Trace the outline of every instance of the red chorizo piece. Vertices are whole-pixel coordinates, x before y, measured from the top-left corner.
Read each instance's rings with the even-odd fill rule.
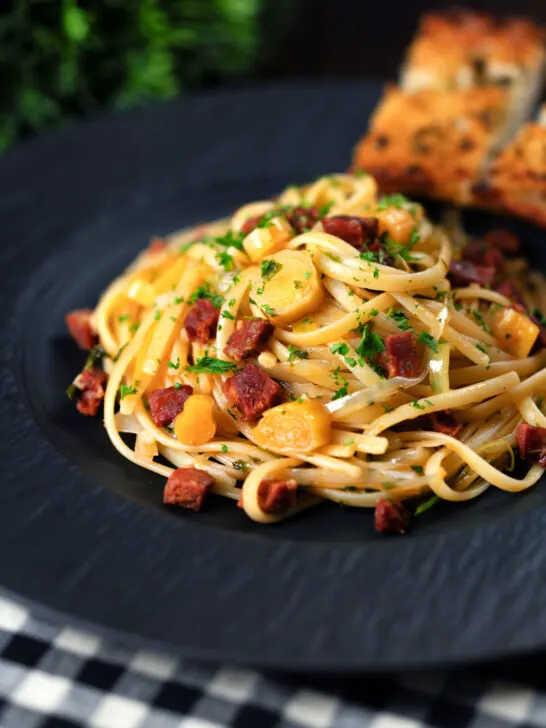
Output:
[[[448,410],[442,411],[430,414],[430,418],[432,429],[437,432],[448,435],[452,437],[457,437],[463,426],[455,418]]]
[[[418,350],[416,336],[411,332],[406,332],[399,334],[393,334],[386,336],[384,341],[385,349],[380,353],[379,362],[386,372],[389,378],[397,376],[408,378],[416,378],[421,374],[422,366],[421,357]]]
[[[194,341],[196,340],[205,343],[214,336],[219,316],[219,312],[214,306],[212,301],[200,297],[190,309],[185,320],[184,327],[190,340]]]
[[[451,261],[449,268],[448,275],[452,280],[455,285],[462,286],[472,283],[477,283],[483,286],[491,285],[496,271],[494,267],[490,266],[487,267],[474,264],[468,261],[461,260]]]
[[[185,403],[188,398],[193,392],[192,386],[185,385],[178,388],[174,387],[153,390],[148,395],[148,404],[150,408],[150,413],[152,421],[159,427],[164,427],[171,424],[179,413],[183,411]]]
[[[87,416],[95,416],[98,412],[105,393],[104,386],[107,380],[107,375],[102,369],[96,368],[90,368],[83,371],[78,375],[74,381],[74,385],[79,392],[76,405],[77,408],[80,413]]]
[[[97,341],[96,333],[91,325],[91,317],[94,312],[90,309],[79,309],[68,313],[65,317],[65,321],[71,336],[75,340],[79,347],[85,350],[91,350]]]
[[[379,223],[378,218],[372,217],[363,218],[355,216],[345,215],[337,215],[323,218],[322,223],[324,231],[329,234],[337,236],[359,250],[365,244],[372,243],[378,237]]]
[[[546,469],[546,428],[529,425],[529,424],[519,424],[515,431],[516,441],[521,458],[537,463]]]
[[[260,367],[253,363],[249,363],[239,372],[227,380],[224,385],[224,391],[228,401],[239,409],[244,418],[251,421],[256,419],[267,409],[278,403],[281,393],[281,388],[279,384],[265,373]]]
[[[504,268],[504,256],[500,249],[492,246],[481,240],[473,240],[463,247],[461,254],[462,259],[480,266],[493,267],[499,274]]]
[[[530,319],[539,327],[539,335],[533,346],[531,354],[534,354],[546,347],[546,328],[543,323],[543,318],[541,317],[540,319],[534,315],[529,315],[528,313]],[[514,308],[518,309],[514,304]]]
[[[257,226],[261,220],[261,216],[254,216],[247,218],[244,222],[241,227],[241,233],[248,234],[254,230]]]
[[[290,210],[286,213],[286,218],[298,235],[310,229],[315,225],[319,218],[319,214],[316,208],[312,207],[297,206]]]
[[[484,237],[485,242],[506,254],[515,254],[519,252],[520,248],[520,241],[513,233],[508,230],[502,229],[497,229],[488,232]]]
[[[253,318],[244,322],[242,327],[237,330],[230,336],[224,349],[224,353],[232,359],[237,362],[250,357],[256,356],[265,348],[268,339],[271,335],[273,331],[273,325],[261,318]]]
[[[176,505],[196,511],[200,511],[205,495],[211,490],[215,483],[214,478],[206,472],[192,467],[176,469],[169,477],[164,489],[163,500],[164,504],[172,505]]]
[[[411,516],[410,512],[400,503],[394,503],[388,500],[383,499],[379,499],[375,508],[375,530],[381,533],[391,533],[402,534],[406,533],[409,527]]]
[[[513,280],[507,279],[495,286],[495,290],[510,299],[513,303],[515,309],[523,313],[526,309],[526,306],[519,290]]]
[[[257,495],[258,504],[262,511],[269,514],[281,514],[290,510],[295,507],[296,502],[297,482],[294,480],[278,480],[266,478],[262,480],[258,488]]]
[[[167,248],[167,242],[163,238],[157,237],[153,237],[148,247],[147,252],[151,254],[154,254],[162,252]]]

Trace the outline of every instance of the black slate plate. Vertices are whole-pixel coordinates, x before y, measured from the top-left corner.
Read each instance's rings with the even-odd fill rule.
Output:
[[[93,304],[101,290],[152,236],[223,215],[245,202],[271,195],[287,184],[348,167],[352,142],[359,136],[380,92],[378,85],[348,84],[324,85],[308,83],[212,94],[128,114],[100,119],[65,133],[52,135],[12,151],[0,162],[0,225],[2,405],[0,439],[3,473],[0,495],[0,584],[19,595],[73,618],[199,656],[290,669],[386,669],[487,658],[546,646],[546,496],[542,485],[518,497],[494,492],[466,506],[439,506],[421,517],[412,535],[391,539],[374,535],[370,513],[327,505],[273,528],[255,525],[230,503],[213,497],[200,515],[162,509],[160,482],[152,475],[134,467],[113,452],[99,423],[77,416],[63,394],[82,358],[64,335],[63,314],[72,308]],[[544,233],[524,229],[531,255],[544,268]],[[476,228],[492,221],[477,214],[469,220]]]

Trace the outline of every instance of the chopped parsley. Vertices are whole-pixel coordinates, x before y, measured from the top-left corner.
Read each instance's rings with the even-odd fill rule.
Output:
[[[379,269],[376,267],[373,271],[373,275],[374,279],[378,279],[379,275]]]
[[[417,507],[415,511],[415,515],[420,515],[428,510],[437,503],[441,499],[436,495],[434,495],[426,501],[422,503]]]
[[[217,374],[229,372],[235,369],[236,365],[233,363],[213,357],[206,355],[198,359],[194,365],[185,367],[186,371],[197,373],[206,373]]]
[[[175,370],[178,370],[180,366],[180,358],[178,357],[176,362],[170,361],[168,363],[168,367]]]
[[[369,313],[370,317],[374,317],[378,315],[379,313],[379,311],[377,309],[373,308]],[[353,294],[354,296],[354,291]]]
[[[229,312],[227,311],[223,311],[221,315],[221,318],[232,320],[236,320],[234,316]]]
[[[160,310],[156,310],[154,314],[154,318],[156,321],[160,320],[162,313]]]
[[[124,399],[127,396],[137,394],[139,384],[138,380],[135,384],[131,385],[121,384],[119,391],[120,395],[120,399]]]
[[[219,308],[224,301],[224,297],[214,291],[209,283],[205,283],[197,288],[188,299],[188,303],[193,304],[199,299],[207,299],[211,301],[215,308]]]
[[[238,250],[242,251],[244,250],[242,242],[246,236],[245,233],[235,233],[232,231],[228,231],[225,235],[215,238],[214,241],[217,244],[227,248],[232,247],[236,248]]]
[[[354,444],[354,439],[350,439],[343,442],[343,445],[346,447],[348,447]]]
[[[311,272],[310,271],[306,271],[304,275],[305,280],[309,280],[310,276],[311,276]]]
[[[411,262],[415,260],[415,257],[411,255],[411,250],[416,243],[420,240],[418,233],[416,232],[416,228],[414,228],[409,241],[406,245],[399,243],[392,239],[388,234],[384,234],[383,238],[385,246],[389,254],[394,256],[398,255],[407,262]]]
[[[377,211],[382,211],[387,209],[390,207],[394,207],[397,209],[401,209],[404,205],[409,203],[409,201],[404,195],[400,194],[391,194],[383,196],[378,202],[377,207]]]
[[[332,397],[332,401],[339,399],[347,395],[348,393],[348,383],[345,379],[345,382],[341,387],[336,390]]]
[[[425,408],[425,406],[420,404],[418,400],[415,400],[409,404],[412,404],[410,405],[417,409],[424,410]]]
[[[409,321],[407,317],[403,312],[399,311],[394,311],[394,307],[392,306],[388,309],[387,316],[393,319],[396,324],[401,331],[410,331],[415,333],[415,330],[410,326]]]
[[[175,297],[174,302],[175,305],[178,305],[184,303],[184,299],[185,300],[183,296],[179,297]]]
[[[310,355],[306,351],[298,349],[292,345],[288,345],[289,355],[288,360],[289,362],[293,361],[297,358],[302,359],[308,359]]]
[[[349,352],[349,346],[345,342],[337,342],[329,347],[331,354],[339,354],[345,357]]]
[[[234,266],[233,258],[230,254],[225,251],[216,254],[216,260],[218,264],[222,266],[227,273],[232,270]]]
[[[132,333],[136,332],[139,328],[140,326],[140,322],[139,324],[138,322],[133,324],[129,327],[129,331]]]
[[[370,325],[368,323],[362,327],[361,336],[361,340],[356,348],[356,352],[361,359],[367,361],[368,364],[374,368],[376,368],[375,359],[378,354],[385,349],[385,346],[382,339],[377,333],[373,332]]]
[[[327,216],[334,204],[334,200],[324,204],[318,208],[318,214],[319,218],[323,218],[323,217]]]
[[[489,327],[485,322],[483,315],[479,312],[473,309],[472,314],[473,316],[476,321],[486,333],[490,334],[492,333],[490,328]]]
[[[121,315],[118,317],[118,321],[121,323],[128,321],[130,318],[130,314],[123,314],[125,315]]]
[[[276,315],[274,310],[270,305],[266,304],[263,304],[260,306],[264,313],[269,316],[274,316]]]
[[[227,453],[228,451],[228,446],[224,444],[223,446],[222,444],[221,450],[223,453]]]
[[[281,264],[274,260],[271,259],[262,261],[260,268],[262,279],[265,281],[269,281],[282,268],[282,264]]]
[[[482,352],[487,355],[487,352],[485,348],[482,344],[478,343],[477,345],[476,343],[476,348]]]
[[[418,339],[419,342],[424,344],[430,348],[435,354],[439,352],[437,340],[430,334],[424,331],[419,334]]]
[[[422,466],[418,466],[413,465],[412,464],[411,469],[419,475],[422,476],[424,475],[424,470]]]
[[[176,390],[180,390],[182,388],[182,384],[178,382],[177,381],[174,385],[174,387]]]

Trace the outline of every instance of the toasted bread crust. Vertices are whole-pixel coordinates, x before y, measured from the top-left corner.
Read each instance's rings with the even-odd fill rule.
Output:
[[[505,148],[492,165],[486,188],[474,190],[474,201],[479,204],[525,218],[538,225],[546,227],[546,126],[533,122],[525,125],[521,128],[515,140]]]
[[[434,12],[423,16],[419,29],[408,51],[401,84],[410,91],[426,88],[448,89],[467,88],[477,85],[507,84],[519,80],[524,74],[540,69],[544,59],[544,30],[526,19],[514,18],[498,20],[489,15],[465,10],[454,10],[440,13]]]
[[[416,194],[424,194],[466,202],[469,198],[471,186],[475,181],[485,158],[505,120],[506,108],[506,91],[499,88],[476,89],[449,92],[430,90],[408,94],[395,87],[389,87],[372,118],[369,133],[358,145],[354,157],[354,168],[365,170],[377,177],[380,187],[386,191],[398,190]]]

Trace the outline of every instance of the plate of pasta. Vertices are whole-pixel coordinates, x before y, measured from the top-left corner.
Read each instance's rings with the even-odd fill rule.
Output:
[[[77,309],[67,314],[66,323],[77,344],[90,351],[88,362],[69,387],[80,413],[95,416],[104,398],[104,422],[111,444],[127,459],[166,478],[163,503],[199,511],[209,491],[234,500],[250,519],[265,524],[281,521],[327,500],[350,507],[374,508],[377,531],[405,533],[412,513],[403,504],[412,502],[417,516],[441,499],[459,503],[479,496],[492,486],[514,494],[531,487],[541,478],[546,457],[546,417],[535,400],[546,383],[546,329],[541,308],[545,280],[518,259],[519,241],[509,230],[492,230],[482,238],[467,240],[462,229],[431,224],[422,206],[399,194],[381,195],[371,175],[333,174],[302,186],[290,186],[273,200],[251,202],[236,210],[231,218],[151,241],[149,248],[107,288],[94,310]],[[532,462],[526,477],[513,478],[514,450]],[[122,435],[134,436],[130,445]]]
[[[222,178],[210,160],[190,159],[194,139],[210,149],[215,127],[196,129],[205,109],[223,110],[226,133],[241,123],[228,94],[220,95],[97,122],[76,132],[39,141],[7,159],[6,172],[40,163],[61,146],[65,161],[53,186],[75,205],[61,243],[54,223],[43,232],[50,246],[34,245],[35,227],[19,213],[25,244],[9,244],[5,260],[14,272],[4,291],[16,300],[2,345],[7,366],[4,447],[9,453],[3,536],[17,557],[1,559],[0,578],[6,588],[76,619],[198,655],[281,667],[327,669],[387,668],[490,657],[545,645],[542,528],[545,507],[541,482],[546,464],[546,293],[542,232],[483,213],[465,214],[393,192],[382,193],[374,177],[362,171],[324,174],[313,150],[326,144],[333,130],[325,121],[310,140],[295,139],[304,167],[295,167],[288,148],[281,168],[252,156],[244,127],[232,143],[248,166],[240,178]],[[310,86],[240,91],[241,103],[259,100],[265,127],[280,99],[317,119],[332,93],[343,110],[334,125],[343,130],[357,107],[363,115],[378,95],[375,86]],[[152,190],[146,176],[129,181],[123,171],[130,155],[145,154],[137,140],[156,125],[166,131],[141,169],[172,167],[173,144],[168,129],[185,129],[187,140],[176,153],[187,160],[189,183]],[[70,197],[69,180],[75,164],[102,171],[107,160],[114,172],[86,215],[81,191],[94,190],[93,174]],[[334,143],[323,164],[343,168],[344,157]]]

